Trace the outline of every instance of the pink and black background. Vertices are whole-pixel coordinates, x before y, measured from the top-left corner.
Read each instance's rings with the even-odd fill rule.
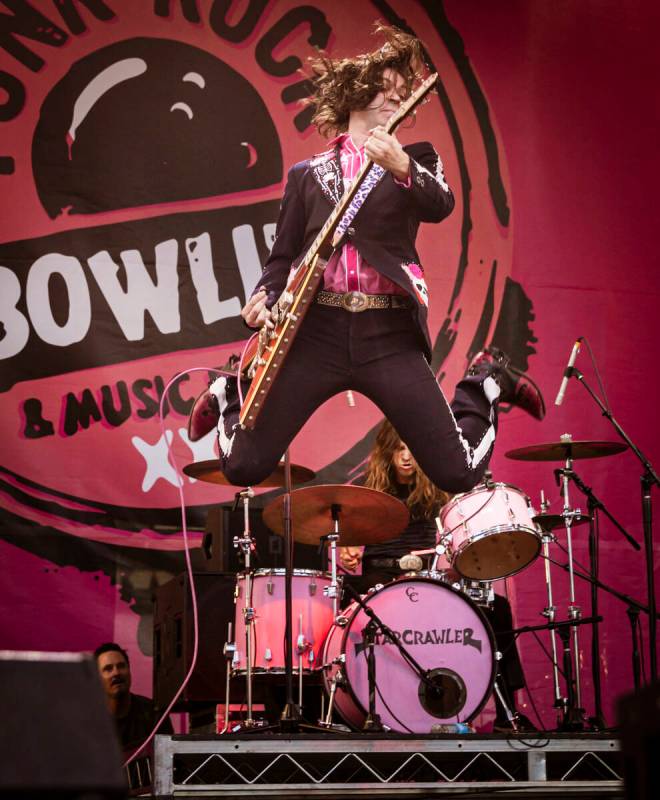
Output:
[[[373,48],[369,33],[375,19],[404,24],[423,39],[440,78],[439,89],[401,140],[431,139],[441,154],[458,207],[444,224],[423,228],[419,246],[430,290],[434,365],[448,395],[474,352],[493,339],[539,382],[549,407],[540,425],[516,409],[503,417],[492,466],[495,479],[515,485],[538,505],[540,489],[562,510],[551,463],[524,463],[504,458],[507,450],[560,438],[617,440],[616,434],[582,386],[572,380],[562,407],[552,404],[575,337],[587,336],[597,360],[614,416],[656,467],[660,453],[656,415],[658,274],[656,188],[658,184],[657,5],[649,0],[563,0],[332,2],[134,2],[114,0],[66,4],[0,1],[0,391],[2,439],[0,470],[1,649],[92,650],[102,641],[116,639],[130,650],[136,691],[151,694],[151,593],[184,567],[176,477],[167,463],[157,407],[164,385],[180,370],[221,365],[246,336],[238,311],[257,280],[272,238],[287,167],[324,147],[298,102],[308,90],[298,70],[317,45],[338,56]],[[316,470],[321,482],[344,482],[367,453],[381,413],[358,395],[354,409],[341,396],[325,404],[290,448],[292,460]],[[628,532],[641,544],[640,464],[630,452],[576,463],[576,470]],[[602,592],[600,657],[606,722],[613,723],[616,698],[633,687],[627,605]],[[645,561],[604,517],[600,518],[600,580],[645,604]],[[192,445],[185,435],[186,415],[206,376],[196,372],[178,382],[168,397],[166,427],[179,466],[214,456],[213,436]],[[542,562],[506,582],[518,625],[540,623],[545,599]],[[529,685],[545,724],[553,728],[551,669],[535,639],[522,637],[520,646]],[[234,490],[184,479],[190,524],[202,526],[209,507],[232,498]],[[589,631],[581,634],[584,705],[593,714]],[[554,570],[558,617],[567,617],[568,577]],[[576,559],[588,564],[587,527],[574,529]],[[596,376],[584,347],[578,365],[595,388]],[[578,582],[578,603],[589,612],[589,586]],[[646,618],[642,615],[645,669],[649,663]]]

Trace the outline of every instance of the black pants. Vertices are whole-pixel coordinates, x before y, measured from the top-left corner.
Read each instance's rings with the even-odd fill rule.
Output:
[[[422,352],[419,337],[408,309],[373,310],[357,313],[314,304],[308,312],[253,430],[236,430],[229,453],[221,452],[223,471],[233,485],[255,485],[270,474],[301,427],[319,406],[337,393],[350,389],[360,392],[375,403],[389,420],[410,449],[420,467],[438,487],[451,492],[467,491],[479,482],[488,463],[495,435],[497,407],[486,397],[483,375],[468,377],[459,383],[450,408]],[[238,409],[225,413],[225,431],[230,435],[238,418]]]

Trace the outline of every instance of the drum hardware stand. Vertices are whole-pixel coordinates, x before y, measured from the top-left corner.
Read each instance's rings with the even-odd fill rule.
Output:
[[[578,731],[584,729],[583,709],[576,706],[575,680],[573,674],[569,629],[577,626],[602,622],[603,617],[571,618],[567,621],[551,622],[543,625],[527,626],[514,629],[510,633],[517,636],[523,633],[545,630],[551,630],[556,629],[563,643],[563,673],[567,688],[567,703],[558,730],[567,731]]]
[[[542,544],[548,604],[541,614],[551,623],[555,623],[556,607],[553,601],[553,593],[549,557],[549,543],[557,541],[550,531],[542,530]],[[560,688],[557,646],[555,628],[549,630],[551,646],[553,672],[554,700],[554,707],[562,709],[564,713],[567,706],[567,699],[562,696]],[[542,491],[541,496],[541,512],[546,514],[549,504]]]
[[[301,719],[300,708],[294,701],[293,694],[293,678],[292,591],[292,549],[291,504],[291,466],[288,448],[284,455],[284,465],[285,491],[283,505],[284,539],[285,557],[285,664],[286,686],[286,704],[280,718],[280,728],[283,733],[298,732]]]
[[[493,688],[505,712],[507,719],[511,725],[514,732],[518,732],[519,717],[517,713],[511,711],[509,704],[507,703],[500,685],[501,676],[500,665],[502,658],[502,653],[499,651],[495,651],[494,655],[497,666]]]
[[[246,651],[246,694],[247,716],[244,724],[247,729],[263,725],[263,721],[256,721],[253,717],[253,699],[252,695],[253,683],[252,669],[253,659],[252,650],[253,646],[252,629],[256,616],[255,609],[251,606],[252,588],[251,555],[255,548],[255,541],[251,535],[249,513],[249,500],[255,496],[252,488],[248,487],[236,494],[236,508],[241,498],[243,502],[244,520],[244,529],[241,537],[234,537],[234,546],[240,549],[244,557],[245,571],[243,614],[245,625]],[[226,647],[227,653],[233,645],[232,657],[236,650],[236,645],[227,643]]]
[[[285,660],[286,694],[285,706],[279,721],[279,730],[283,733],[297,733],[301,729],[326,732],[326,728],[304,722],[301,713],[300,704],[296,704],[294,700],[293,679],[293,620],[292,583],[293,567],[292,562],[293,546],[291,504],[292,487],[290,458],[288,448],[284,455],[284,480],[285,488],[283,504],[284,537],[285,557]],[[299,699],[302,692],[302,669],[299,678]],[[333,578],[336,584],[336,560],[333,564],[334,569]],[[334,605],[336,609],[337,601],[335,596]]]
[[[298,655],[298,705],[302,710],[303,702],[303,664],[305,654],[308,654],[308,659],[311,667],[314,661],[314,654],[311,643],[306,640],[303,628],[303,615],[299,614],[299,634],[297,639],[296,648]]]
[[[219,734],[224,734],[228,731],[229,725],[230,703],[230,691],[231,673],[234,656],[236,652],[236,644],[233,640],[233,623],[229,621],[228,626],[227,639],[223,648],[223,654],[226,661],[225,705],[224,725]]]
[[[567,704],[559,728],[563,731],[582,731],[584,727],[584,709],[579,707],[579,696],[576,692],[579,688],[579,668],[576,668],[575,679],[573,675],[573,668],[569,638],[571,633],[568,628],[559,627],[557,631],[561,639],[563,647],[563,665],[567,694]]]
[[[589,582],[594,583],[602,590],[612,595],[623,602],[628,606],[627,614],[631,623],[632,645],[632,653],[633,679],[639,681],[641,672],[639,646],[636,627],[640,611],[648,615],[649,611],[649,607],[639,603],[627,595],[619,592],[601,581],[581,572],[575,572],[576,577]],[[568,572],[568,565],[561,563],[548,556],[548,561],[562,569]],[[634,688],[639,688],[637,682]],[[660,616],[656,611],[656,616]]]
[[[342,670],[339,668],[335,673],[332,680],[330,690],[327,711],[324,718],[319,721],[319,726],[325,729],[331,729],[333,726],[332,720],[336,691],[338,686],[343,686],[345,682]],[[344,656],[342,655],[337,659],[335,663],[344,664]]]
[[[591,616],[595,618],[598,614],[598,543],[597,528],[598,522],[597,511],[602,511],[627,540],[636,550],[640,550],[640,545],[631,537],[606,508],[602,502],[575,472],[571,471],[569,477],[587,499],[588,514],[590,518],[589,527],[589,547],[591,582]],[[592,665],[594,692],[595,712],[592,721],[598,729],[605,729],[605,725],[602,707],[599,634],[598,626],[594,624],[592,632]]]
[[[334,524],[333,531],[322,538],[329,543],[331,567],[331,582],[330,586],[324,588],[324,596],[330,597],[333,602],[333,616],[336,620],[338,616],[339,584],[337,570],[337,543],[340,538],[340,533],[339,518],[341,511],[341,505],[337,504],[331,504],[331,514]]]
[[[597,526],[598,522],[597,511],[602,511],[633,547],[639,551],[640,546],[623,528],[594,493],[577,474],[573,469],[567,472],[567,478],[573,482],[587,499],[588,515],[590,519],[589,526],[589,549],[591,581],[591,617],[598,617],[598,547]],[[592,649],[591,654],[595,712],[594,717],[590,720],[596,729],[602,729],[606,728],[602,707],[602,702],[599,635],[598,625],[594,624],[592,631]]]
[[[569,377],[575,377],[585,388],[600,408],[604,417],[612,424],[619,436],[623,439],[642,465],[641,488],[642,516],[644,536],[644,545],[646,564],[647,592],[649,616],[649,663],[650,667],[649,682],[654,682],[657,678],[657,622],[654,573],[654,558],[652,524],[652,498],[651,491],[654,486],[660,486],[660,479],[649,461],[626,433],[610,411],[585,380],[583,374],[572,366],[568,372]]]
[[[569,603],[568,610],[570,619],[576,621],[581,619],[581,608],[576,604],[574,570],[574,563],[572,545],[572,522],[574,517],[580,516],[580,509],[571,509],[569,494],[569,480],[574,474],[572,468],[573,459],[568,455],[565,464],[565,468],[555,470],[555,477],[558,483],[561,479],[561,493],[563,500],[563,515],[566,533],[569,564]],[[572,641],[574,665],[574,679],[575,683],[574,698],[576,708],[581,709],[581,697],[578,625],[572,627]],[[571,700],[572,685],[567,692],[569,709],[572,705]],[[559,438],[563,441],[570,442],[571,438],[570,434],[564,434]]]
[[[368,681],[369,703],[368,713],[363,726],[363,732],[382,732],[384,729],[379,715],[376,710],[376,658],[374,649],[376,633],[379,627],[372,616],[362,632],[363,642],[367,656],[367,667]]]

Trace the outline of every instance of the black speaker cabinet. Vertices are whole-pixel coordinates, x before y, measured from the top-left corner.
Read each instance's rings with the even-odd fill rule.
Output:
[[[234,573],[216,572],[194,573],[199,622],[198,656],[195,669],[174,710],[189,709],[200,703],[219,703],[224,701],[226,666],[223,650],[227,637],[228,623],[234,621],[234,590],[236,579]],[[194,640],[194,626],[188,574],[183,573],[157,589],[155,596],[153,637],[154,700],[158,708],[164,708],[171,700],[183,681],[192,663]]]
[[[208,512],[203,548],[207,561],[207,568],[215,572],[238,572],[245,568],[240,550],[234,547],[234,538],[242,535],[244,528],[244,513],[242,507],[235,510],[226,506],[216,506]],[[285,568],[283,537],[270,531],[262,522],[262,509],[251,508],[249,513],[251,534],[255,541],[255,549],[252,559],[252,568]],[[321,569],[322,557],[317,546],[305,545],[295,543],[293,563],[294,568]]]
[[[2,711],[2,724],[0,728],[0,749],[2,764],[0,771],[0,795],[8,797],[31,797],[36,796],[114,798],[126,797],[127,788],[113,722],[106,705],[94,659],[71,653],[14,653],[6,651],[0,654],[0,707]]]
[[[660,796],[660,769],[658,765],[658,757],[660,753],[660,682],[656,681],[638,692],[621,698],[618,704],[618,712],[621,734],[624,771],[625,795],[627,800],[657,800]]]

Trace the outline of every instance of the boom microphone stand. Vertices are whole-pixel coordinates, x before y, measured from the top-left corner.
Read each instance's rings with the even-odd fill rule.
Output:
[[[600,408],[604,417],[610,421],[617,433],[626,443],[641,463],[644,469],[641,479],[642,514],[646,565],[647,591],[649,614],[649,632],[650,670],[649,681],[654,682],[657,677],[657,671],[656,628],[657,624],[654,579],[654,564],[652,522],[652,500],[651,491],[654,486],[660,486],[660,480],[649,461],[632,441],[610,411],[587,383],[582,373],[576,367],[569,367],[567,371],[568,377],[576,377],[585,388]]]
[[[597,534],[598,518],[598,511],[604,513],[607,517],[620,532],[633,548],[639,551],[640,546],[625,530],[608,510],[603,503],[576,473],[573,469],[568,477],[569,477],[587,499],[587,503],[590,520],[589,527],[589,551],[590,561],[591,583],[591,616],[595,618],[598,614],[598,538]],[[604,727],[601,696],[600,648],[599,627],[594,625],[592,631],[592,669],[594,689],[595,718],[600,728]]]

